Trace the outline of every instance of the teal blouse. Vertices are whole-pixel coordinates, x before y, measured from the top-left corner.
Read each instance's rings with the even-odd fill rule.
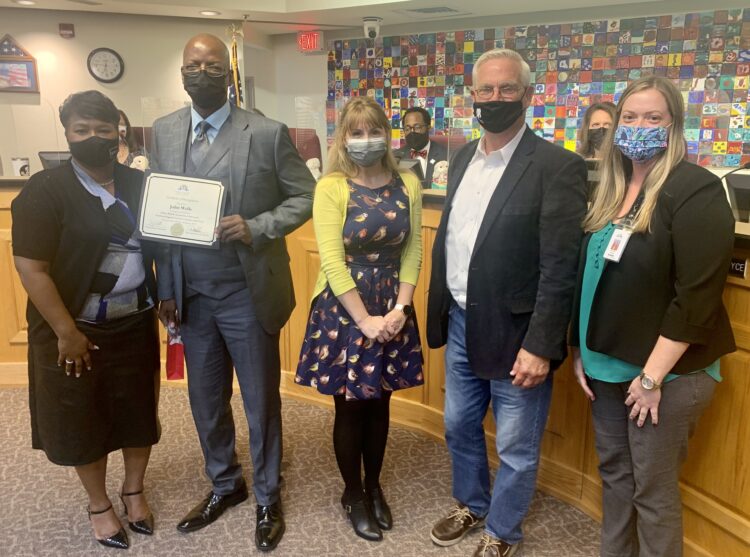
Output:
[[[614,224],[610,223],[592,235],[588,244],[581,293],[579,326],[581,358],[586,375],[593,379],[611,383],[630,382],[642,372],[642,367],[624,361],[605,354],[589,350],[586,344],[588,326],[595,293],[596,289],[607,264],[616,264],[603,259],[604,252],[615,229]],[[704,370],[697,370],[692,373],[705,372],[718,382],[721,382],[720,367],[720,361],[716,360]],[[673,380],[682,375],[669,373],[665,378],[664,383]]]

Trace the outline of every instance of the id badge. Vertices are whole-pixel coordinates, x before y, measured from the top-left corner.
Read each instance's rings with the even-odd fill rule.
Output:
[[[619,262],[630,238],[632,231],[628,228],[620,227],[618,226],[614,231],[604,253],[604,259],[614,262]]]

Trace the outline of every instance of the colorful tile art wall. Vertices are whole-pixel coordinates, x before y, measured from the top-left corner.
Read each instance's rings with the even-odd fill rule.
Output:
[[[690,159],[704,166],[735,166],[750,161],[750,125],[749,100],[750,68],[750,8],[688,14],[561,24],[482,29],[366,39],[332,40],[328,60],[327,133],[331,142],[337,115],[349,97],[371,95],[384,107],[392,122],[394,147],[401,143],[400,112],[411,106],[423,106],[433,115],[435,135],[462,135],[469,139],[479,137],[479,126],[472,116],[471,92],[473,63],[484,52],[498,46],[517,50],[528,62],[532,70],[533,102],[527,114],[528,125],[542,137],[575,151],[577,130],[587,106],[600,101],[617,101],[630,80],[653,74],[671,77],[683,93],[686,107],[686,137]]]

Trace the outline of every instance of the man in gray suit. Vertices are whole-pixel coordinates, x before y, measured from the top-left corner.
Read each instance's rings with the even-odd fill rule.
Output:
[[[279,484],[282,443],[280,384],[279,334],[295,304],[285,236],[310,218],[314,180],[297,152],[284,125],[229,105],[227,98],[230,62],[227,48],[218,37],[202,34],[191,39],[185,47],[181,69],[184,87],[193,104],[156,121],[153,127],[152,164],[154,170],[222,181],[227,189],[225,212],[217,230],[221,248],[217,250],[173,245],[165,248],[157,262],[161,322],[180,324],[187,362],[190,404],[205,460],[205,470],[213,485],[212,491],[176,527],[183,532],[193,532],[215,521],[228,507],[241,503],[249,496],[235,451],[235,429],[230,403],[234,366],[250,431],[250,448],[254,472],[253,488],[257,503],[256,547],[264,552],[275,548],[284,533]]]

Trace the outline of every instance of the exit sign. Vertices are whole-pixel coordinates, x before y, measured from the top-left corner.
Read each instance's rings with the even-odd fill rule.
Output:
[[[297,38],[298,50],[303,53],[310,52],[323,52],[323,39],[321,31],[301,31],[297,33]]]

